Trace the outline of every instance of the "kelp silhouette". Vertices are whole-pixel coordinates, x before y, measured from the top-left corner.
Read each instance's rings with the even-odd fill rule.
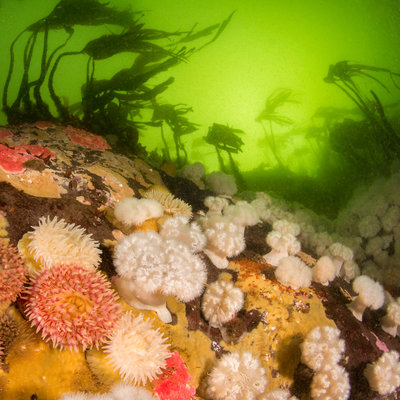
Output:
[[[143,13],[126,10],[120,11],[96,0],[61,0],[50,14],[27,27],[15,38],[10,47],[10,63],[2,98],[3,108],[9,123],[13,124],[41,120],[55,120],[65,123],[72,123],[100,134],[108,133],[117,136],[121,146],[133,145],[138,136],[138,129],[147,124],[139,118],[141,110],[152,107],[158,95],[166,90],[173,81],[172,76],[152,86],[148,84],[149,80],[179,63],[188,60],[189,56],[215,41],[225,29],[235,12],[231,13],[226,20],[197,31],[193,28],[189,31],[168,32],[155,29],[148,29],[140,20]],[[60,65],[65,58],[79,55],[87,56],[86,71],[86,80],[81,87],[82,101],[71,106],[66,104],[65,97],[56,93],[55,83]],[[96,62],[110,58],[121,53],[132,53],[132,66],[115,72],[111,78],[98,80],[95,76]],[[91,40],[80,49],[63,51],[79,26],[111,27],[121,31],[117,33],[108,33]],[[23,36],[27,36],[22,56],[23,75],[19,77],[15,70],[16,59],[15,45]],[[55,45],[48,39],[53,30],[64,30],[66,35],[63,41]],[[15,98],[10,103],[9,94],[11,81],[20,81]],[[197,47],[187,47],[190,42],[200,42]],[[42,46],[38,49],[40,41]]]

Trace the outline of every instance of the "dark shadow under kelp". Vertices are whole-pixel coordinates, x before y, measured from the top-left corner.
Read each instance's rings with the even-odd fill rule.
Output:
[[[217,23],[200,30],[195,30],[195,26],[188,31],[167,32],[162,30],[148,29],[140,20],[142,13],[128,10],[120,11],[96,0],[61,0],[49,15],[30,25],[15,38],[10,47],[10,64],[5,84],[2,101],[4,111],[10,124],[15,124],[40,120],[56,120],[65,124],[71,123],[99,134],[113,135],[119,148],[129,147],[133,152],[138,140],[138,129],[155,122],[140,121],[140,114],[143,109],[151,109],[156,103],[157,96],[166,90],[174,81],[173,76],[155,85],[148,84],[152,78],[181,62],[187,61],[192,54],[215,41],[221,34],[229,23],[234,13],[221,23]],[[72,106],[67,106],[61,101],[62,95],[56,93],[54,84],[57,79],[57,71],[63,60],[78,55],[87,55],[86,79],[81,88],[82,101]],[[80,49],[63,51],[79,26],[109,26],[120,29],[119,33],[105,34],[90,41]],[[95,74],[96,62],[124,52],[132,53],[132,67],[117,71],[110,79],[96,79]],[[23,36],[27,36],[22,56],[23,76],[16,76],[15,64],[22,61],[15,56],[15,45]],[[65,30],[65,39],[54,47],[50,45],[49,37],[54,30]],[[9,96],[10,81],[20,80],[16,97],[10,101]],[[177,133],[177,151],[182,151]],[[194,41],[198,47],[187,47]],[[40,64],[32,62],[40,57]]]

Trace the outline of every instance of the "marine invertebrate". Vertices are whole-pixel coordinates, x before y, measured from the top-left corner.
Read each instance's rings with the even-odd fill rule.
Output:
[[[176,239],[184,243],[190,247],[192,252],[195,253],[201,251],[205,247],[207,240],[200,227],[197,222],[193,222],[189,224],[189,218],[182,216],[174,216],[166,219],[162,224],[159,230],[159,234],[165,239],[172,238]]]
[[[113,386],[107,396],[110,396],[104,400],[158,400],[153,396],[146,389],[139,387],[135,387],[124,383],[120,383]]]
[[[153,381],[154,388],[153,391],[160,400],[191,400],[196,392],[196,388],[188,384],[192,380],[192,376],[188,372],[186,366],[179,353],[180,352],[174,352],[166,361],[166,367],[162,370],[162,374]]]
[[[339,362],[345,349],[345,344],[344,340],[339,338],[341,332],[337,328],[330,326],[317,326],[308,333],[300,346],[301,350],[301,361],[315,371],[319,371],[323,369],[328,369],[330,368]]]
[[[398,336],[398,328],[400,324],[400,309],[399,298],[397,301],[393,301],[388,304],[386,311],[386,315],[382,318],[381,322],[381,326],[384,331],[394,337]]]
[[[312,269],[312,280],[320,283],[327,287],[330,281],[334,280],[336,275],[336,269],[330,257],[326,256],[323,256],[318,259],[316,263]]]
[[[207,215],[209,216],[215,214],[220,215],[222,214],[222,210],[229,205],[229,201],[225,198],[220,196],[207,196],[204,201],[204,204],[208,209]]]
[[[207,277],[206,267],[200,258],[193,254],[187,245],[175,239],[165,239],[155,232],[149,231],[147,232],[139,232],[126,236],[115,246],[114,257],[114,265],[119,276],[115,279],[115,283],[121,296],[131,305],[140,309],[148,309],[156,311],[160,319],[165,322],[171,322],[171,316],[166,307],[166,295],[176,296],[180,301],[187,302],[197,297],[202,293]]]
[[[357,263],[353,260],[348,260],[350,261],[345,261],[342,266],[339,276],[341,277],[348,282],[350,282],[358,276],[360,275],[360,269]]]
[[[367,238],[371,238],[376,236],[381,229],[381,223],[379,219],[374,215],[368,215],[363,217],[360,221],[358,225],[359,232],[361,237]]]
[[[328,368],[320,370],[313,377],[311,385],[311,395],[313,400],[328,400],[332,399],[339,400],[346,400],[349,398],[351,389],[348,374],[342,366],[338,365],[334,365]]]
[[[130,385],[122,383],[120,383],[113,386],[109,392],[104,394],[96,393],[93,394],[84,392],[80,392],[64,394],[59,400],[158,400],[152,396],[150,392],[149,392],[143,388],[138,387],[134,387]]]
[[[24,285],[27,281],[27,274],[28,270],[23,259],[16,248],[10,244],[7,239],[0,238],[0,308],[7,307],[13,302],[14,302],[21,291]]]
[[[234,286],[231,282],[227,282],[223,280],[219,280],[210,284],[209,284],[202,298],[201,308],[204,316],[209,322],[210,326],[217,327],[233,319],[238,311],[240,311],[244,303],[244,295],[242,291]]]
[[[134,197],[130,197],[123,200],[117,203],[114,209],[114,215],[119,221],[128,226],[139,226],[143,224],[146,220],[154,218],[159,218],[163,215],[164,211],[162,205],[158,201],[150,199],[143,198],[139,199]]]
[[[348,261],[353,259],[353,251],[348,247],[338,242],[335,242],[330,245],[328,249],[329,250],[329,254],[336,268],[336,276],[339,276],[342,266],[345,261]]]
[[[279,219],[281,220],[276,220],[273,224],[273,230],[280,232],[284,235],[286,234],[290,234],[294,236],[298,236],[300,234],[301,230],[300,225],[294,222],[290,222],[284,219]]]
[[[207,244],[204,251],[214,265],[218,268],[222,269],[227,268],[229,262],[227,258],[238,255],[244,250],[245,246],[244,234],[242,229],[232,222],[226,216],[212,215],[214,216],[200,220],[205,235],[207,238]]]
[[[216,171],[218,172],[213,172],[207,175],[206,175],[205,179],[208,187],[215,193],[219,195],[233,196],[237,191],[237,186],[234,178],[230,175],[224,173],[220,171]]]
[[[260,222],[259,216],[256,209],[252,205],[245,201],[239,201],[235,204],[229,205],[224,209],[223,214],[227,217],[233,222],[238,225],[244,230],[245,227],[254,225]]]
[[[282,389],[275,389],[265,393],[260,399],[261,400],[297,400],[297,396],[291,396],[290,392],[288,390]]]
[[[272,230],[266,237],[266,243],[271,247],[271,251],[264,255],[263,257],[265,261],[274,266],[276,266],[279,264],[280,260],[286,257],[296,255],[301,249],[301,245],[294,235],[288,233],[284,234],[279,231]]]
[[[191,206],[184,201],[176,197],[172,194],[167,191],[160,189],[156,187],[153,187],[142,194],[144,198],[158,201],[163,207],[165,213],[171,215],[176,215],[185,216],[191,219],[192,215],[192,210]]]
[[[280,283],[293,289],[306,288],[310,286],[312,278],[312,271],[300,258],[293,256],[289,256],[281,259],[275,271],[275,276]]]
[[[42,338],[47,341],[51,340],[54,347],[69,347],[75,350],[80,346],[85,350],[103,343],[114,327],[121,314],[121,307],[116,303],[117,297],[106,277],[99,271],[76,265],[59,265],[48,269],[44,269],[34,280],[26,293],[26,313],[32,326],[41,331]]]
[[[56,216],[52,219],[49,216],[40,218],[38,226],[33,227],[33,231],[28,233],[29,242],[28,248],[35,261],[39,263],[41,267],[49,268],[63,264],[77,264],[88,268],[97,267],[100,262],[100,254],[99,243],[92,239],[91,235],[86,233],[84,229],[72,223],[68,224],[64,219],[60,219]]]
[[[223,355],[216,363],[207,378],[207,388],[206,392],[209,397],[215,400],[253,400],[264,391],[268,381],[265,375],[265,371],[259,360],[254,358],[250,352],[244,352],[242,353],[231,353]]]
[[[205,189],[205,184],[203,180],[203,178],[205,174],[205,168],[203,164],[199,162],[197,162],[192,164],[188,164],[183,167],[181,171],[181,175],[187,179],[191,180],[193,182],[201,189]]]
[[[361,275],[354,279],[352,285],[353,289],[358,295],[351,303],[347,305],[349,309],[358,320],[362,321],[362,317],[363,313],[367,307],[371,308],[372,310],[376,310],[383,306],[384,302],[384,290],[382,286],[377,282],[365,275]]]
[[[367,379],[371,389],[382,395],[387,395],[393,393],[400,385],[400,367],[399,354],[395,351],[390,351],[390,352],[382,354],[380,358],[376,361],[367,365],[363,373]]]
[[[168,350],[169,345],[165,343],[167,339],[159,332],[159,329],[153,329],[151,322],[144,319],[142,314],[135,317],[131,311],[124,314],[118,322],[113,334],[104,346],[104,351],[114,368],[118,370],[124,382],[136,385],[142,385],[149,381],[151,381],[161,374],[166,365],[166,361],[170,354]]]

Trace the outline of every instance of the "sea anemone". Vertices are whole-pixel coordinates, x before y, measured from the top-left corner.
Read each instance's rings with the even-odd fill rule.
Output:
[[[226,198],[218,196],[207,196],[204,201],[204,204],[208,209],[207,215],[209,216],[217,214],[217,215],[221,215],[222,214],[222,210],[229,205],[229,201]]]
[[[0,307],[8,307],[11,303],[15,301],[27,280],[27,273],[28,271],[23,259],[20,255],[15,247],[9,244],[8,240],[0,238]]]
[[[170,355],[166,342],[166,338],[162,336],[158,329],[153,329],[151,322],[144,319],[142,314],[136,317],[130,311],[124,314],[118,323],[111,337],[104,347],[104,350],[113,367],[118,370],[124,382],[142,385],[154,379],[162,373],[162,369],[166,366],[166,360]]]
[[[40,218],[38,226],[33,227],[33,231],[28,233],[29,242],[28,247],[35,261],[43,267],[49,268],[63,264],[77,264],[89,268],[98,266],[100,262],[100,256],[99,243],[91,238],[91,235],[85,233],[84,229],[72,223],[68,224],[64,219],[60,219],[56,216],[52,219],[48,216]]]
[[[205,168],[203,164],[199,162],[197,162],[192,164],[188,164],[183,167],[181,171],[181,175],[185,178],[190,180],[196,184],[200,189],[205,189],[205,184],[203,180],[203,178],[205,174]]]
[[[301,245],[294,235],[287,233],[284,234],[279,231],[272,230],[266,237],[266,243],[271,247],[271,251],[264,255],[263,257],[266,262],[274,266],[278,265],[280,260],[286,257],[296,255],[301,249]]]
[[[255,400],[259,394],[263,393],[268,382],[266,377],[264,368],[262,368],[259,360],[254,358],[250,352],[244,352],[242,353],[229,353],[224,355],[219,359],[207,378],[207,395],[214,400]]]
[[[382,395],[387,395],[393,393],[400,385],[400,369],[399,354],[395,351],[391,351],[387,353],[383,353],[379,359],[372,364],[368,364],[364,370],[364,375],[367,379],[371,389]]]
[[[184,201],[176,197],[172,194],[167,191],[155,188],[151,188],[143,193],[143,198],[155,200],[161,204],[163,208],[165,213],[171,215],[176,215],[185,216],[191,219],[192,215],[192,207]]]
[[[311,385],[311,396],[313,400],[328,400],[332,399],[339,400],[347,400],[350,395],[350,386],[348,374],[342,366],[338,365],[334,365],[329,368],[323,369],[317,372],[314,376]]]
[[[296,223],[287,221],[288,220],[283,219],[279,220],[278,220],[273,223],[273,230],[276,231],[280,232],[284,235],[286,234],[290,234],[294,236],[298,236],[300,234],[301,230],[300,226]]]
[[[189,225],[189,218],[182,216],[176,216],[167,218],[163,223],[158,233],[165,239],[170,239],[174,238],[184,243],[190,247],[192,252],[196,253],[200,251],[205,247],[207,240],[200,227],[197,222],[193,222]]]
[[[101,344],[110,333],[121,315],[121,308],[116,302],[117,296],[110,286],[109,282],[102,273],[96,270],[92,270],[76,265],[60,265],[49,269],[44,269],[33,282],[27,293],[26,315],[28,316],[32,326],[36,326],[38,331],[41,330],[42,338],[52,342],[54,347],[69,347],[76,350],[80,344],[84,350]]]
[[[202,219],[201,222],[204,233],[208,241],[204,251],[211,261],[217,268],[222,269],[227,268],[229,264],[227,257],[235,256],[241,253],[245,248],[245,241],[243,231],[242,229],[231,221],[226,216],[214,215],[210,217]]]
[[[159,202],[155,200],[142,198],[140,199],[133,197],[129,197],[117,203],[114,209],[114,215],[117,220],[128,226],[138,226],[142,225],[145,221],[154,218],[158,218],[162,216],[164,211],[162,206]]]
[[[201,307],[204,316],[209,322],[210,326],[217,327],[233,319],[238,311],[240,311],[244,303],[244,294],[239,288],[235,288],[231,282],[227,282],[223,280],[219,280],[210,284],[203,295]]]
[[[329,246],[329,254],[328,254],[331,258],[335,266],[336,270],[336,276],[339,276],[342,266],[345,261],[348,261],[353,259],[353,251],[348,247],[340,243],[336,242]]]
[[[345,349],[345,344],[344,340],[339,338],[341,332],[337,328],[330,326],[317,326],[308,333],[300,346],[302,354],[301,357],[302,362],[315,371],[319,371],[322,369],[330,368],[339,362]]]
[[[237,225],[241,226],[243,229],[247,226],[251,226],[255,225],[260,221],[258,213],[256,209],[252,205],[245,201],[238,201],[236,204],[228,205],[224,210],[223,214],[227,217],[233,222]]]
[[[299,258],[294,256],[290,256],[281,259],[275,271],[275,276],[280,283],[293,289],[306,288],[310,286],[312,278],[312,270]]]
[[[175,239],[165,239],[155,232],[150,231],[146,232],[139,232],[126,236],[115,246],[114,257],[114,265],[119,276],[114,280],[121,297],[129,304],[138,309],[148,309],[156,311],[160,319],[167,323],[171,321],[171,316],[166,307],[166,296],[171,295],[176,296],[181,302],[188,302],[202,294],[207,278],[206,266],[200,258],[192,253],[190,248],[185,244]]]
[[[213,172],[205,176],[206,183],[209,188],[218,195],[233,196],[237,191],[237,186],[234,178],[230,175],[224,173],[220,171],[216,171],[218,172]]]
[[[289,391],[285,389],[275,389],[265,393],[260,399],[261,400],[297,400],[297,397],[291,395]]]
[[[388,304],[386,311],[386,315],[382,318],[381,323],[382,330],[394,337],[398,336],[398,328],[400,324],[400,305],[398,301],[393,301]]]
[[[335,279],[336,273],[336,269],[330,257],[326,256],[321,256],[317,261],[315,265],[312,269],[312,277],[313,281],[320,283],[326,287],[329,283],[329,282]]]
[[[365,275],[361,275],[355,278],[352,285],[353,289],[358,295],[351,303],[347,305],[348,308],[359,321],[362,321],[362,317],[364,312],[367,307],[371,308],[372,310],[376,310],[383,306],[384,302],[384,289],[380,284],[369,277]]]

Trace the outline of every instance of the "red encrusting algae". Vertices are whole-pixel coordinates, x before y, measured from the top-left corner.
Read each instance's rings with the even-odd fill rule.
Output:
[[[24,172],[26,168],[23,164],[28,161],[34,159],[38,160],[43,163],[48,159],[54,159],[55,155],[48,149],[44,147],[37,145],[23,145],[11,147],[8,147],[0,143],[0,167],[4,172],[9,173],[15,174]]]
[[[196,388],[187,383],[192,380],[192,376],[188,372],[186,366],[179,353],[180,352],[173,352],[166,362],[166,367],[162,369],[162,374],[160,377],[153,381],[154,387],[153,392],[157,395],[160,400],[189,400],[193,398],[196,392]]]
[[[100,136],[94,134],[81,129],[75,128],[69,125],[64,130],[68,135],[73,143],[95,150],[102,151],[108,149],[112,149],[111,148],[105,139]]]

